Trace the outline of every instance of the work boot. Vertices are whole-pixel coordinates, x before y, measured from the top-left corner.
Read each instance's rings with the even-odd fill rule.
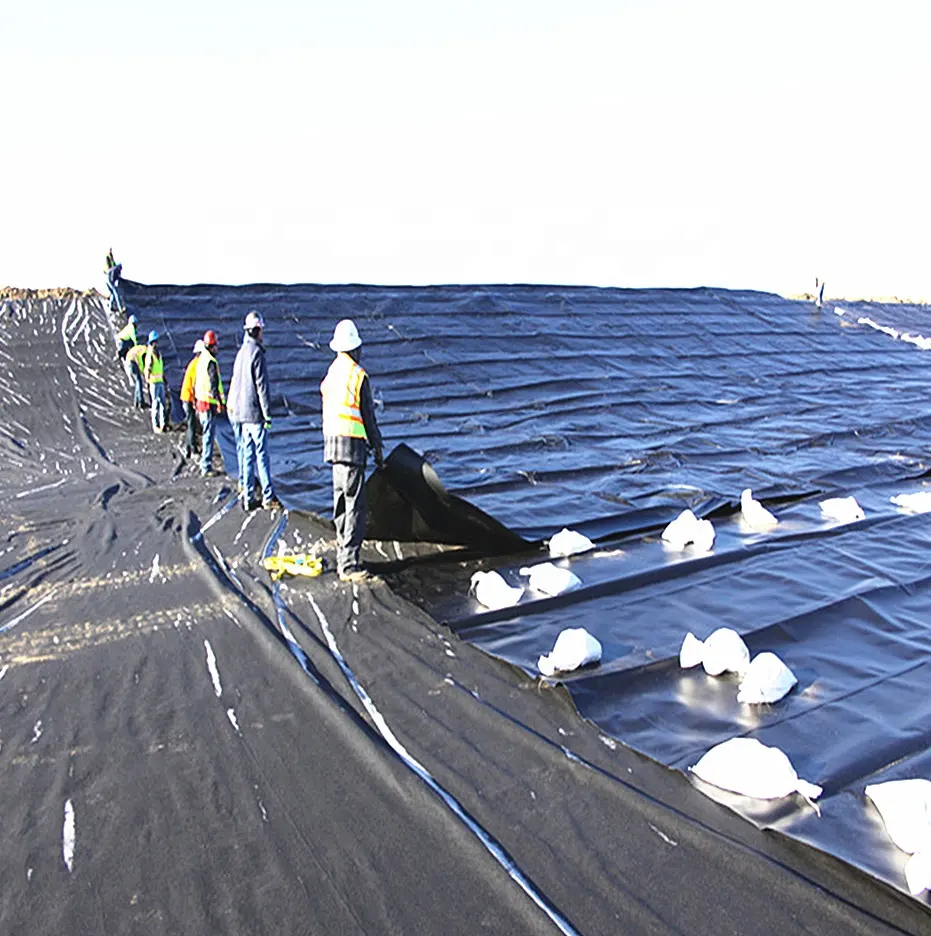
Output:
[[[339,581],[343,583],[362,583],[371,582],[375,579],[366,569],[354,569],[337,573]]]
[[[283,505],[275,495],[273,495],[269,500],[262,503],[262,508],[270,510],[279,509],[283,509]]]

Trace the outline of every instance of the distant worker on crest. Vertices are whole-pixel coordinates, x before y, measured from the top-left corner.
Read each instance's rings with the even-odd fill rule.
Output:
[[[822,308],[825,284],[822,280],[819,285],[819,278],[816,277],[815,287],[817,294],[815,304],[818,309]]]
[[[243,508],[248,511],[257,508],[258,502],[252,500],[256,471],[259,479],[263,508],[270,509],[282,506],[274,492],[271,479],[268,431],[271,426],[267,369],[262,338],[264,323],[257,311],[250,311],[245,319],[243,342],[236,355],[228,400],[228,415],[238,441],[239,479]]]
[[[225,397],[217,359],[218,343],[214,330],[206,330],[203,339],[204,349],[199,355],[195,373],[195,406],[199,415],[202,432],[202,440],[200,470],[203,477],[212,477],[219,474],[212,465],[218,415],[224,411]]]
[[[166,387],[164,377],[164,362],[158,346],[159,333],[153,329],[149,334],[147,352],[145,356],[144,376],[149,388],[151,399],[151,415],[153,432],[158,433],[164,432],[167,426],[166,417]]]
[[[105,271],[107,278],[107,284],[110,295],[109,311],[114,311],[125,312],[125,307],[122,302],[119,292],[119,285],[121,277],[122,268],[122,264],[115,262],[113,255],[112,246],[106,257],[106,264]]]
[[[195,383],[197,367],[200,355],[204,349],[203,339],[198,339],[195,343],[193,349],[193,356],[186,369],[179,394],[185,416],[186,432],[183,450],[186,458],[190,458],[199,448],[200,425],[195,403]]]
[[[368,375],[360,364],[362,339],[353,321],[345,318],[336,325],[330,347],[337,354],[321,384],[323,418],[324,460],[332,465],[334,503],[334,520],[337,537],[337,572],[341,582],[358,582],[367,580],[369,576],[359,560],[365,530],[366,508],[364,488],[365,472],[368,450],[373,450],[377,468],[383,467],[382,439],[376,423],[374,404]]]

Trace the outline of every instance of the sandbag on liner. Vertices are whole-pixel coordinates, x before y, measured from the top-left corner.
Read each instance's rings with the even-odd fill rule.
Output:
[[[897,847],[912,856],[905,865],[906,882],[911,894],[916,896],[931,887],[931,780],[916,778],[881,783],[867,786],[864,792],[879,811],[889,836]]]
[[[564,557],[585,552],[595,548],[595,544],[583,534],[564,528],[549,540],[549,552],[552,557]]]
[[[915,513],[922,513],[931,511],[931,491],[922,491],[918,492],[901,494],[892,496],[890,500],[893,504],[897,506]]]
[[[846,497],[830,498],[819,502],[820,509],[826,518],[842,523],[847,523],[865,519],[865,514],[853,495]]]
[[[521,575],[529,576],[529,585],[531,589],[541,592],[548,596],[555,596],[581,587],[582,583],[580,578],[569,569],[557,566],[550,562],[546,562],[530,567],[524,567],[519,570]]]
[[[690,668],[701,663],[708,675],[717,676],[725,672],[734,672],[741,676],[747,671],[750,661],[750,653],[743,640],[737,632],[729,628],[718,628],[704,642],[700,641],[690,632],[685,637],[679,654],[680,666]]]
[[[482,605],[491,610],[498,610],[515,605],[520,599],[524,591],[523,587],[511,587],[497,571],[477,571],[471,578],[470,590],[474,593],[476,598]]]
[[[779,748],[767,746],[753,738],[733,738],[710,749],[691,770],[698,777],[711,785],[743,795],[763,799],[777,799],[798,792],[820,813],[819,808],[813,801],[821,795],[822,788],[799,778],[788,757]]]
[[[711,522],[707,520],[699,520],[689,508],[680,513],[678,517],[669,523],[663,531],[661,538],[670,547],[681,550],[691,543],[696,550],[704,552],[710,550],[713,544],[715,536],[714,528]]]
[[[737,702],[748,704],[761,704],[778,702],[797,684],[797,679],[792,671],[775,653],[763,652],[753,658],[739,686]]]
[[[556,640],[552,651],[548,655],[540,656],[538,660],[538,668],[545,676],[551,676],[556,672],[569,672],[587,664],[601,661],[602,647],[599,641],[583,628],[568,628],[561,631]]]

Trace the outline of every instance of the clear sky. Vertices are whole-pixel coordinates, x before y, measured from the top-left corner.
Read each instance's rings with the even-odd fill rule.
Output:
[[[769,2],[596,0],[126,0],[8,0],[0,5],[0,192],[0,285],[100,287],[104,253],[112,246],[128,277],[145,282],[308,282],[429,283],[516,282],[640,286],[710,285],[794,293],[812,289],[816,275],[827,281],[826,295],[895,295],[931,298],[929,147],[931,5],[923,0]]]

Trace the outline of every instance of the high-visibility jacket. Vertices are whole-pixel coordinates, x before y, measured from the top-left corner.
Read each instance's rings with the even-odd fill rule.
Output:
[[[187,366],[182,383],[180,393],[180,398],[182,402],[194,403],[195,399],[195,386],[196,372],[199,359],[199,355],[192,358]]]
[[[144,368],[144,360],[148,350],[148,346],[144,344],[137,344],[128,350],[125,361],[134,363],[142,369]]]
[[[341,436],[368,439],[361,411],[361,393],[363,382],[367,375],[365,370],[347,354],[340,352],[329,367],[327,374],[321,384],[324,436]]]
[[[137,342],[137,337],[135,323],[128,323],[117,335],[118,342],[131,341],[134,346]]]
[[[145,372],[147,380],[150,384],[164,381],[164,364],[161,354],[153,352],[152,346],[148,345],[145,360]]]
[[[225,398],[222,380],[219,373],[219,367],[215,357],[205,350],[200,353],[196,366],[194,386],[196,402],[211,405],[220,405],[225,403]],[[213,396],[209,368],[211,362],[217,366],[217,387],[218,397]]]

